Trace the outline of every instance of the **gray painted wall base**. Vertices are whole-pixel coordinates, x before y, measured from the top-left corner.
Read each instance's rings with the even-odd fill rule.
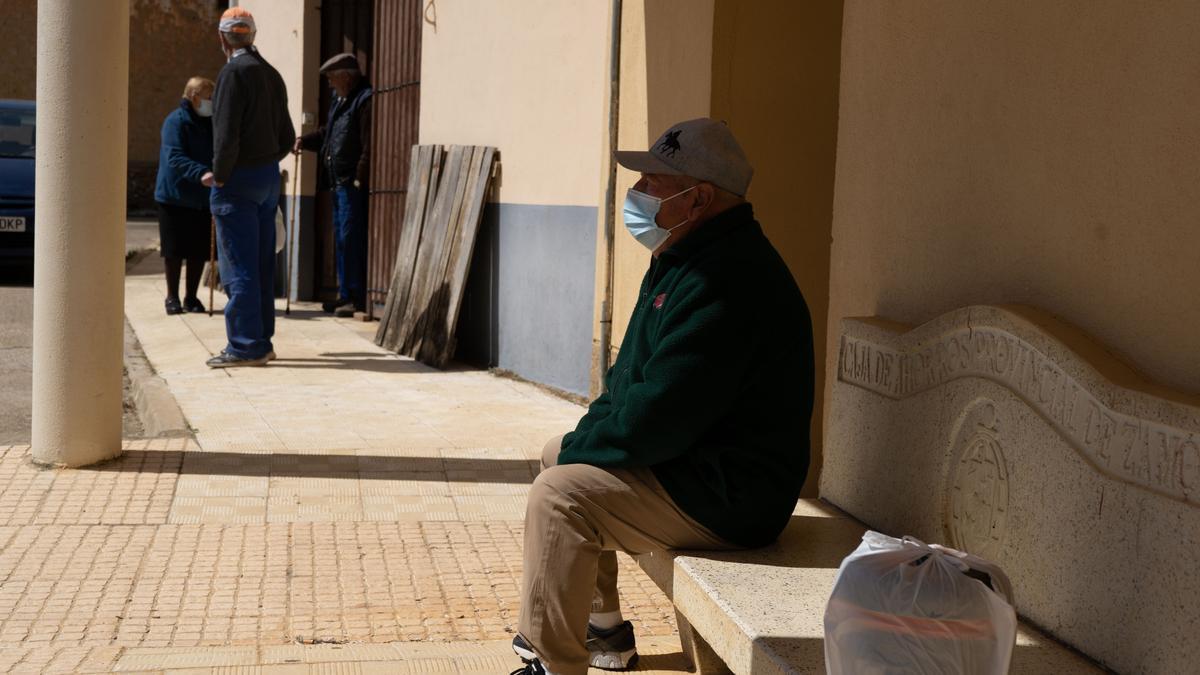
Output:
[[[596,207],[507,204],[488,204],[485,208],[458,324],[458,358],[475,364],[506,369],[521,377],[584,396],[589,390],[594,291]]]

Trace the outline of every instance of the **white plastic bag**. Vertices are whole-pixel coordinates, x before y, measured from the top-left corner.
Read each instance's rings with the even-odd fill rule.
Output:
[[[928,545],[910,537],[898,539],[868,530],[861,545],[841,563],[824,616],[826,669],[830,675],[938,674],[1005,675],[1008,671],[1015,639],[1017,623],[1009,580],[996,565],[976,556],[936,545]]]

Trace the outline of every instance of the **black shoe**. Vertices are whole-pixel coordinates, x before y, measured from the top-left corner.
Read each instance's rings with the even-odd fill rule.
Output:
[[[589,624],[586,643],[590,657],[590,666],[604,670],[623,671],[634,667],[638,659],[632,622],[625,621],[619,625],[607,630],[598,629]]]
[[[337,317],[344,318],[353,317],[357,308],[355,304],[352,302],[347,301],[337,306],[334,311],[334,315]]]
[[[522,661],[529,663],[537,658],[532,646],[518,633],[512,640],[512,649]]]
[[[166,315],[172,315],[181,314],[185,311],[179,300],[176,298],[167,298],[165,302]]]
[[[324,301],[321,305],[323,312],[332,314],[339,305],[342,304],[341,301]]]
[[[545,675],[546,671],[537,658],[527,662],[523,666],[511,672],[509,675]]]
[[[205,307],[197,298],[193,297],[191,298],[185,298],[183,302],[183,308],[190,313],[203,313],[207,311]]]
[[[256,359],[245,359],[234,356],[222,350],[222,352],[206,361],[206,365],[211,368],[248,367],[263,366],[267,364],[270,359],[265,355]]]
[[[593,667],[605,670],[620,671],[631,669],[635,666],[638,658],[632,622],[626,621],[611,629],[605,630],[598,629],[589,624],[586,643],[589,653],[589,664]],[[537,660],[532,646],[519,634],[512,639],[512,649],[526,664]]]

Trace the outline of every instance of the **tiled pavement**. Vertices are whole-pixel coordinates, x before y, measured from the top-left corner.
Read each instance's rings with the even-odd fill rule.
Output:
[[[373,324],[327,318],[304,304],[278,323],[275,361],[261,369],[210,371],[202,362],[224,344],[221,316],[166,317],[162,312],[162,286],[157,276],[131,277],[126,283],[126,313],[149,359],[175,395],[197,438],[129,441],[120,459],[84,470],[47,470],[29,464],[27,447],[0,448],[0,671],[27,672],[506,673],[519,665],[508,647],[517,621],[523,505],[543,442],[573,425],[583,409],[529,385],[465,369],[440,372],[384,352],[368,341]],[[671,605],[628,557],[622,557],[621,589],[625,612],[638,625],[645,672],[681,671]]]

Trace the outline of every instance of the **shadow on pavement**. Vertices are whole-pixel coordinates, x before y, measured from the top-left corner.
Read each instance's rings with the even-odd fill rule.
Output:
[[[336,360],[328,358],[289,358],[280,355],[272,364],[276,367],[284,367],[298,369],[318,369],[351,370],[396,374],[403,373],[418,373],[425,374],[443,372],[415,361],[402,360],[373,353],[374,359],[344,359]]]
[[[126,450],[120,457],[104,463],[79,469],[79,471],[162,473],[178,473],[182,475],[214,475],[260,477],[343,478],[366,480],[454,481],[461,482],[531,484],[538,470],[537,460],[460,458],[434,456],[406,457],[369,455],[288,454],[284,453],[260,454],[231,452]]]

